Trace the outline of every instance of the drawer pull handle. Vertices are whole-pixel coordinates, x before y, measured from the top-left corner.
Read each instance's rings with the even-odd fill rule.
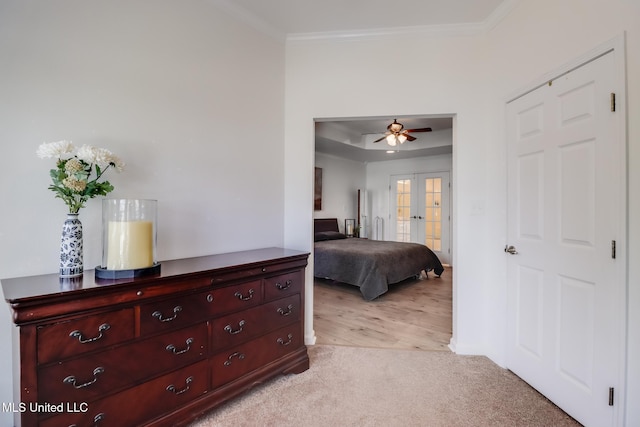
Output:
[[[243,328],[244,324],[245,326],[245,321],[243,320],[241,320],[238,325],[240,327],[236,330],[233,330],[230,324],[225,326],[224,329],[224,330],[230,334],[234,335],[239,333],[242,332]]]
[[[254,290],[253,289],[249,289],[248,294],[248,296],[243,296],[241,292],[237,292],[233,295],[242,301],[246,301],[252,299],[254,292]]]
[[[287,316],[291,314],[292,314],[293,305],[291,304],[290,303],[287,307],[287,311],[286,311],[282,308],[278,308],[277,311],[281,316]]]
[[[174,307],[173,312],[173,316],[167,318],[163,318],[163,316],[161,312],[160,311],[156,311],[152,313],[152,316],[156,318],[160,321],[163,322],[167,322],[172,321],[176,319],[178,315],[178,313],[182,311],[182,307],[178,305],[178,306]]]
[[[76,376],[67,376],[63,381],[63,383],[72,385],[76,389],[80,389],[91,385],[98,381],[98,375],[104,373],[104,367],[96,367],[93,372],[94,378],[88,382],[80,384],[76,384]]]
[[[279,282],[275,285],[278,290],[285,290],[289,288],[292,284],[292,280],[287,280],[284,285],[280,283]]]
[[[175,346],[171,344],[166,347],[166,350],[173,353],[173,354],[178,355],[185,353],[189,351],[194,341],[194,338],[190,337],[185,342],[187,346],[185,349],[181,350],[177,350]]]
[[[284,342],[283,338],[279,338],[277,339],[277,343],[283,346],[288,346],[292,341],[292,334],[288,334],[287,336],[288,340],[287,342]]]
[[[94,418],[93,427],[99,427],[99,423],[105,418],[105,414],[103,413],[98,413]],[[69,425],[68,427],[77,427],[77,424],[71,424],[73,425]]]
[[[185,380],[186,385],[183,389],[177,390],[175,386],[172,384],[168,386],[167,386],[166,390],[175,394],[175,395],[179,395],[184,393],[188,391],[190,388],[190,384],[193,380],[193,379],[192,375]]]
[[[68,335],[73,338],[77,338],[80,343],[83,344],[90,343],[98,340],[103,337],[103,332],[111,328],[108,323],[104,323],[99,326],[98,330],[99,334],[92,338],[84,338],[82,334],[79,330],[74,330]]]
[[[229,356],[227,361],[224,362],[225,367],[226,366],[230,366],[232,364],[232,360],[235,356],[236,357],[240,360],[241,360],[245,358],[245,354],[238,352],[234,352]]]

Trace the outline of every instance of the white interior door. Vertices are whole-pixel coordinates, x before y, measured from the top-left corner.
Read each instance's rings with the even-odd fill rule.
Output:
[[[442,263],[451,264],[450,249],[450,216],[449,212],[450,198],[449,173],[436,172],[428,173],[397,175],[391,177],[391,191],[392,211],[392,238],[397,241],[414,242],[426,245],[438,256]]]
[[[621,391],[619,380],[624,351],[623,325],[624,321],[624,264],[612,253],[612,246],[623,228],[620,212],[624,209],[625,186],[623,172],[624,143],[616,132],[623,114],[611,111],[611,93],[615,91],[614,55],[609,53],[507,104],[508,166],[508,243],[513,246],[508,257],[508,367],[585,426],[610,426],[614,421],[614,406],[610,406],[610,394]]]

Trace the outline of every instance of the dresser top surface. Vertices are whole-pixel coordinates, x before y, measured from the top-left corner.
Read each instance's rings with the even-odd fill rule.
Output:
[[[112,290],[132,286],[145,285],[161,280],[166,280],[180,276],[185,276],[203,273],[217,273],[236,269],[249,268],[254,265],[279,262],[307,257],[310,253],[282,248],[264,248],[259,249],[165,261],[161,261],[161,272],[156,275],[133,278],[119,279],[96,279],[94,270],[85,270],[84,274],[75,278],[62,278],[57,274],[50,274],[4,279],[0,280],[5,300],[12,305],[48,296],[68,296]]]

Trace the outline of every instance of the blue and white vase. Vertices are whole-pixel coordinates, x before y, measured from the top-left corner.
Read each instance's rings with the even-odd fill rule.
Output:
[[[81,221],[78,218],[78,214],[69,213],[63,225],[60,250],[60,277],[75,277],[83,274],[83,233]]]

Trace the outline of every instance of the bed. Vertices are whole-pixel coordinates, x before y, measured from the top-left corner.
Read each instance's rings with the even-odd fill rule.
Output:
[[[439,259],[427,246],[415,243],[381,241],[357,238],[348,238],[343,234],[339,232],[337,218],[332,218],[314,220],[314,277],[333,280],[357,286],[365,300],[373,300],[388,291],[390,285],[418,275],[424,270],[427,274],[430,270],[439,277],[444,269]]]

